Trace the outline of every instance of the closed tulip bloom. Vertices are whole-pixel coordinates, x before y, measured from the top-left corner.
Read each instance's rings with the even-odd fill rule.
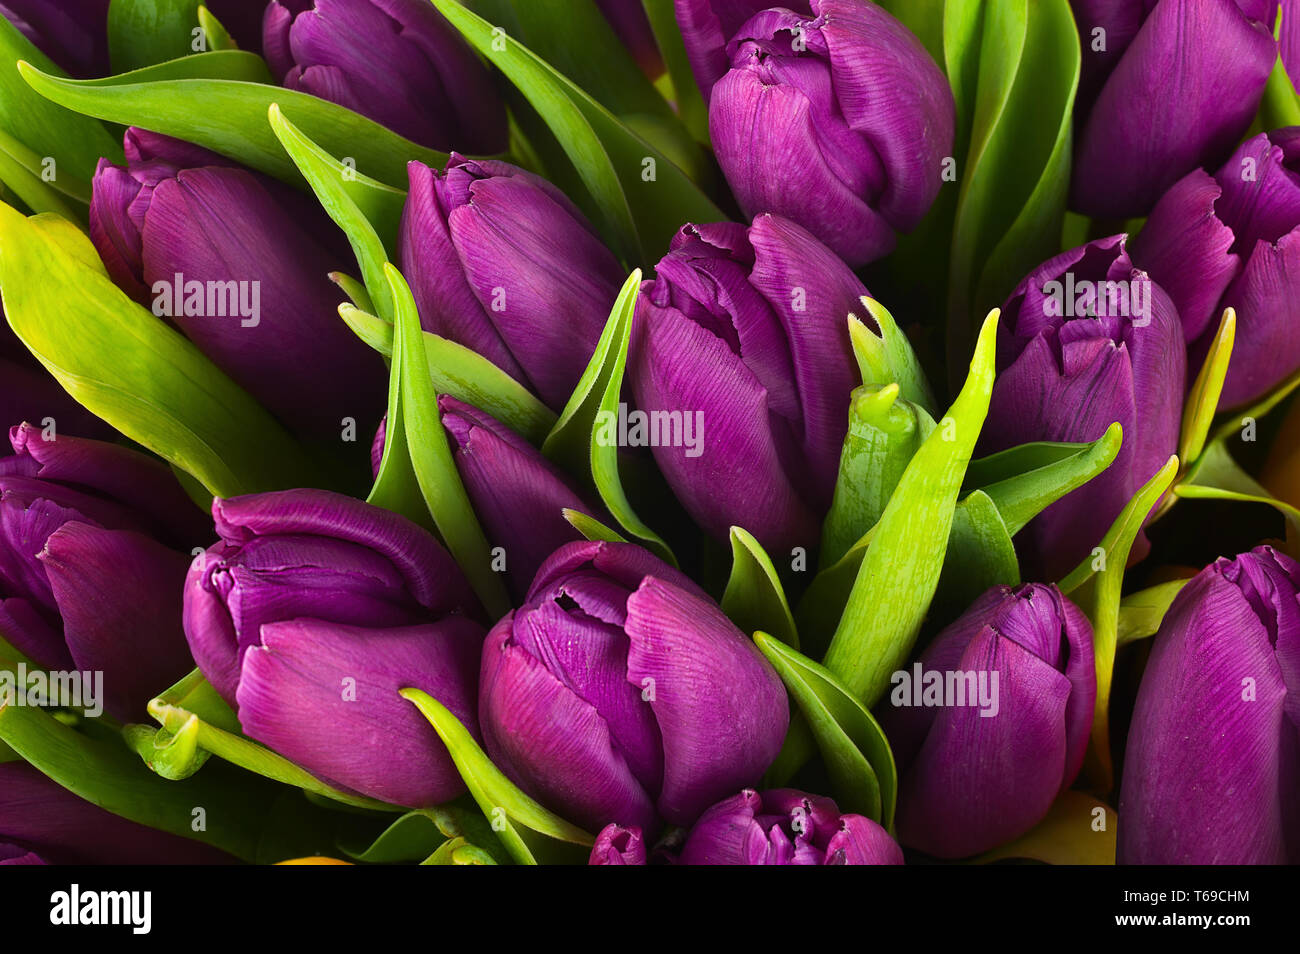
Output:
[[[490,546],[503,548],[506,560],[505,572],[512,594],[521,600],[545,558],[565,543],[585,539],[562,515],[567,508],[605,520],[604,511],[586,500],[567,476],[524,439],[489,414],[444,394],[438,400],[442,423],[448,435],[457,469]]]
[[[448,753],[426,720],[397,694],[404,687],[421,688],[448,707],[473,733],[477,731],[474,704],[482,631],[473,594],[449,554],[424,530],[395,513],[325,490],[292,490],[214,501],[213,514],[220,541],[193,561],[184,588],[184,626],[195,661],[221,697],[236,708],[243,731],[332,784],[399,805],[425,807],[446,801],[465,790]]]
[[[1225,408],[1257,400],[1300,367],[1300,337],[1295,332],[1300,315],[1300,197],[1300,127],[1291,127],[1252,137],[1212,176],[1201,168],[1191,172],[1163,195],[1133,246],[1134,258],[1169,294],[1178,310],[1193,360],[1202,360],[1217,330],[1223,309],[1235,308],[1238,321],[1233,352],[1221,400]]]
[[[878,5],[851,0],[812,0],[813,18],[780,7],[761,12],[748,21],[728,43],[730,70],[713,88],[710,103],[710,132],[719,163],[746,217],[770,211],[798,222],[855,268],[888,254],[896,245],[896,233],[911,231],[927,213],[942,184],[943,161],[952,154],[956,110],[947,80],[916,37]]]
[[[117,816],[73,794],[24,761],[0,762],[0,865],[56,864],[61,865],[89,865],[230,864],[236,859],[206,844],[159,831]]]
[[[179,328],[211,360],[291,428],[311,436],[336,438],[344,416],[371,421],[380,415],[387,389],[383,361],[351,332],[336,314],[340,295],[328,275],[352,260],[338,231],[311,198],[195,146],[133,128],[125,135],[126,169],[102,161],[94,179],[90,218],[90,235],[114,282]]]
[[[1185,348],[1177,311],[1160,285],[1134,267],[1125,248],[1124,236],[1113,236],[1064,252],[1035,269],[1023,280],[1003,307],[996,383],[980,442],[981,455],[1036,441],[1080,442],[1097,440],[1114,421],[1123,427],[1123,442],[1115,461],[1103,473],[1044,510],[1016,539],[1028,576],[1059,580],[1088,555],[1133,495],[1177,450],[1186,373]],[[1143,533],[1135,544],[1134,555],[1144,555],[1149,545]]]
[[[1069,788],[1081,768],[1092,722],[1096,690],[1091,627],[1085,615],[1053,586],[1028,584],[1017,587],[1001,586],[989,590],[932,642],[912,669],[896,674],[882,722],[894,748],[900,771],[897,829],[901,842],[936,857],[959,858],[983,852],[1020,835],[1042,820],[1057,796]]]
[[[107,75],[109,71],[108,20],[109,0],[0,0],[0,14],[61,68],[73,76],[85,78]]]
[[[597,837],[589,859],[588,865],[642,866],[647,863],[646,848],[643,834],[640,829],[635,827],[627,828],[611,823],[603,829]]]
[[[755,647],[690,580],[636,545],[585,541],[562,546],[543,564],[523,605],[494,626],[483,648],[479,717],[488,756],[521,788],[556,813],[594,832],[611,822],[655,832],[663,821],[688,825],[715,800],[760,777],[779,751],[789,723],[788,702],[779,678]]]
[[[841,814],[834,800],[790,789],[759,792],[749,788],[712,806],[699,818],[686,837],[678,861],[686,865],[903,865],[903,852],[887,831],[874,821],[857,814]]]
[[[1127,864],[1300,864],[1300,647],[1300,564],[1264,545],[1233,559],[1221,558],[1201,571],[1178,595],[1161,623],[1139,688],[1127,744],[1119,805],[1118,863]]]
[[[0,458],[0,635],[36,664],[52,671],[102,673],[102,698],[95,701],[120,720],[142,719],[148,701],[192,668],[179,622],[180,596],[191,546],[206,537],[204,514],[188,499],[166,465],[121,446],[68,436],[45,440],[39,427],[24,425],[10,429],[11,456]]]
[[[503,152],[508,144],[507,115],[486,68],[457,32],[427,0],[275,0],[267,7],[263,24],[263,47],[268,64],[281,85],[332,101],[372,119],[416,143],[442,152],[457,149],[480,154]]]
[[[652,442],[656,463],[695,522],[721,541],[735,524],[746,528],[768,548],[815,547],[822,517],[830,506],[847,426],[850,395],[859,381],[845,322],[867,291],[845,264],[803,228],[776,215],[759,215],[749,229],[732,222],[683,227],[656,268],[656,279],[642,285],[629,360],[630,381],[637,407],[649,415],[679,415],[682,439]]]
[[[626,275],[590,223],[565,195],[545,180],[505,162],[468,160],[454,153],[443,173],[416,162],[409,164],[410,187],[399,239],[400,265],[412,288],[424,329],[475,350],[532,390],[554,410],[566,404],[590,358]]]
[[[1141,28],[1143,23],[1159,0],[1069,0],[1080,37],[1082,52],[1081,72],[1075,108],[1076,115],[1085,116],[1108,78]]]
[[[782,6],[805,15],[812,15],[809,0],[788,0],[782,4],[770,0],[674,0],[674,8],[693,73],[707,104],[713,85],[729,70],[730,62],[727,52],[727,45],[740,28],[755,15],[771,6]]]
[[[1219,163],[1245,133],[1258,107],[1278,50],[1271,33],[1277,0],[1160,0],[1152,6],[1144,1],[1150,11],[1105,80],[1080,129],[1073,172],[1071,205],[1088,216],[1117,219],[1146,215],[1166,189],[1196,166]],[[1092,26],[1084,17],[1079,22],[1086,52],[1090,47]]]

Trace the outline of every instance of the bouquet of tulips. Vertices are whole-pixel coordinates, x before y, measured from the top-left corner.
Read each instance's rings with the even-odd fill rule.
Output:
[[[1300,404],[1300,49],[1300,1],[1261,0],[0,0],[0,410],[9,440],[0,462],[0,864],[254,863],[447,864],[1277,864],[1300,858]]]

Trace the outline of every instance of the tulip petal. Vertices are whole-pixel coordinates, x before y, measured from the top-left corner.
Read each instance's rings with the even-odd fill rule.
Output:
[[[1300,273],[1300,228],[1271,244],[1262,241],[1256,245],[1244,268],[1225,294],[1223,301],[1236,309],[1238,322],[1233,353],[1220,402],[1225,407],[1237,406],[1258,399],[1300,367],[1300,338],[1295,332],[1300,316],[1300,304],[1297,300],[1295,276]]]

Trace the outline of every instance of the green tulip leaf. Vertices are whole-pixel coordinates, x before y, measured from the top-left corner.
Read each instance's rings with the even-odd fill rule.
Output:
[[[889,743],[876,720],[858,698],[826,668],[807,658],[787,644],[762,632],[756,632],[754,642],[777,671],[810,728],[831,779],[832,793],[842,811],[864,815],[892,830],[898,785],[897,770]]]
[[[415,144],[371,120],[334,103],[307,94],[272,85],[263,60],[254,54],[233,49],[199,54],[105,79],[69,80],[24,63],[18,67],[25,81],[42,96],[71,110],[111,122],[142,127],[203,146],[291,184],[299,184],[303,179],[266,120],[270,106],[278,103],[285,114],[292,117],[304,135],[330,154],[352,159],[352,166],[391,187],[402,189],[407,185],[406,162],[415,159],[438,167],[446,163],[447,155]]]
[[[540,446],[557,420],[557,416],[522,385],[481,355],[455,342],[429,332],[422,332],[431,378],[436,392],[448,394],[489,413],[536,446]],[[388,359],[392,357],[394,336],[392,323],[344,302],[339,308],[340,316],[361,339]]]
[[[667,562],[676,566],[676,559],[666,543],[638,517],[625,493],[619,471],[619,449],[616,432],[620,398],[641,273],[638,268],[630,274],[618,296],[592,356],[574,392],[542,446],[543,453],[569,473],[579,475],[591,473],[590,485],[594,486],[609,513],[623,530]]]
[[[459,839],[463,842],[490,846],[489,851],[504,851],[492,832],[489,824],[472,802],[465,804],[463,799],[446,805],[411,811],[398,818],[375,839],[359,844],[342,843],[339,848],[354,861],[366,864],[396,864],[421,862],[452,840]]]
[[[765,630],[795,649],[799,648],[798,631],[779,576],[770,558],[756,538],[741,527],[733,526],[730,531],[733,565],[721,602],[724,612],[746,635]]]
[[[1110,753],[1109,704],[1116,650],[1118,643],[1121,594],[1125,570],[1132,547],[1147,517],[1174,481],[1180,465],[1176,454],[1142,486],[1121,512],[1104,537],[1100,546],[1059,584],[1060,589],[1087,612],[1092,622],[1097,689],[1091,738],[1085,761],[1085,771],[1098,792],[1109,791],[1113,785],[1113,767]]]
[[[70,196],[56,188],[36,171],[42,168],[43,158],[0,128],[0,181],[33,212],[57,214],[84,227],[88,220],[88,207],[83,198]]]
[[[595,842],[592,836],[548,811],[520,790],[489,760],[476,741],[454,715],[435,699],[419,689],[402,689],[401,695],[416,706],[433,727],[447,748],[470,793],[492,825],[494,831],[516,863],[527,865],[549,862],[555,856],[578,858]]]
[[[175,732],[146,725],[128,725],[123,730],[123,738],[130,749],[140,756],[148,767],[163,778],[177,780],[188,778],[194,774],[206,763],[211,753],[200,747],[199,740],[200,719],[192,714],[181,722]]]
[[[28,218],[0,204],[0,285],[5,313],[16,335],[76,400],[123,433],[199,480],[210,493],[225,497],[268,490],[317,485],[319,477],[303,451],[273,417],[205,357],[194,345],[111,283],[88,238],[67,220],[45,214]]]
[[[1232,458],[1225,440],[1219,439],[1209,444],[1186,474],[1172,487],[1175,498],[1224,500],[1269,505],[1279,511],[1295,531],[1300,532],[1300,511],[1290,504],[1275,497],[1237,464]]]
[[[672,95],[680,120],[697,142],[708,145],[710,141],[708,125],[708,109],[694,77],[674,9],[674,0],[641,0],[671,81]]]
[[[203,32],[203,37],[206,50],[215,52],[239,49],[237,42],[231,36],[226,28],[206,6],[200,5],[197,11],[197,17],[199,25]]]
[[[1194,464],[1205,447],[1206,441],[1222,392],[1235,340],[1236,314],[1234,308],[1226,308],[1204,363],[1190,391],[1183,412],[1178,454],[1185,467]]]
[[[883,695],[891,675],[909,656],[938,585],[962,481],[988,410],[993,385],[998,311],[991,312],[981,331],[966,383],[946,416],[916,452],[889,501],[863,559],[847,603],[825,657],[825,665],[870,708]]]
[[[566,521],[588,540],[593,541],[628,542],[625,537],[589,515],[567,508],[563,508],[562,513]]]
[[[464,837],[457,836],[447,840],[421,864],[426,865],[495,865],[496,861],[490,854],[467,841]]]
[[[373,318],[376,309],[367,289],[362,281],[342,272],[330,272],[329,277],[348,297],[354,308],[366,313]],[[388,331],[379,339],[386,342],[387,354],[391,356],[391,340],[392,336],[391,323],[384,323],[388,325]],[[373,347],[379,350],[379,345],[369,341],[363,332],[354,328],[353,330]]]
[[[898,326],[890,312],[874,298],[862,297],[861,302],[870,320],[875,326],[875,331],[856,315],[849,315],[850,338],[864,385],[882,386],[897,382],[902,399],[918,406],[933,416],[937,406],[928,381],[911,344],[906,335]]]
[[[1116,421],[1095,442],[1076,444],[1045,444],[1023,445],[971,464],[966,483],[976,485],[993,500],[1012,537],[1044,509],[1100,474],[1113,462],[1122,445],[1122,428]],[[984,479],[997,474],[996,480]],[[1017,472],[1016,467],[1026,468]]]
[[[955,617],[985,591],[996,585],[1018,585],[1020,581],[1019,566],[1010,531],[993,499],[982,490],[975,490],[962,499],[956,506],[935,602],[948,611],[943,615]]]
[[[381,480],[390,459],[390,446],[407,454],[419,491],[438,532],[489,614],[495,619],[509,610],[510,602],[501,576],[492,569],[491,552],[454,462],[438,408],[438,394],[431,378],[427,353],[413,296],[399,270],[386,263],[383,268],[395,306],[394,342],[392,375],[400,390],[400,405],[395,409],[390,404],[385,452],[381,466]],[[392,441],[392,435],[400,429],[406,441]]]
[[[206,34],[193,32],[199,28],[200,0],[112,0],[109,6],[107,24],[110,58],[114,73],[125,73],[206,50]]]
[[[700,223],[726,220],[726,216],[671,159],[640,137],[582,89],[515,38],[462,6],[457,0],[431,0],[440,13],[521,91],[558,139],[598,211],[597,226],[627,262],[655,260],[667,249],[670,239],[684,222]]]
[[[65,77],[63,71],[6,19],[0,16],[0,130],[5,134],[4,149],[14,161],[20,161],[27,172],[55,191],[84,205],[89,203],[91,192],[90,183],[101,156],[117,163],[123,161],[122,142],[100,122],[61,107],[35,92],[23,79],[15,65],[19,62],[29,63],[54,78]],[[3,181],[18,192],[17,186],[6,177]],[[32,205],[34,211],[47,211]]]
[[[1156,634],[1171,603],[1190,580],[1176,579],[1131,594],[1121,599],[1118,616],[1117,648],[1142,639],[1148,638]]]
[[[1268,78],[1256,123],[1252,130],[1269,131],[1300,124],[1300,98],[1291,80],[1281,56],[1279,55]],[[1280,39],[1282,21],[1287,9],[1286,4],[1278,7],[1273,36]]]

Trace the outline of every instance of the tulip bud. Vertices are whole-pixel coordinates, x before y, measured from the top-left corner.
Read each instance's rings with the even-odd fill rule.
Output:
[[[61,68],[73,76],[85,78],[109,74],[108,23],[109,0],[60,0],[56,3],[49,0],[0,0],[0,14]]]
[[[865,816],[841,813],[833,800],[790,789],[762,791],[747,789],[708,808],[691,829],[681,849],[679,864],[688,865],[903,865],[903,852],[885,829]]]
[[[479,154],[504,152],[508,143],[507,115],[486,68],[455,30],[427,0],[275,0],[267,7],[263,23],[263,47],[268,64],[281,85],[332,101],[372,119],[416,143],[442,152],[457,149]]]
[[[903,843],[940,858],[961,858],[985,851],[1024,833],[1041,821],[1058,795],[1070,787],[1081,767],[1092,721],[1096,689],[1091,627],[1085,615],[1053,586],[1028,584],[1017,587],[1001,586],[989,590],[935,638],[912,669],[895,673],[882,723],[892,743],[900,772],[897,830]]]
[[[1297,710],[1300,688],[1300,564],[1264,545],[1233,559],[1221,558],[1201,571],[1174,599],[1157,633],[1136,700],[1124,762],[1119,807],[1118,863],[1126,864],[1300,864],[1300,721]]]
[[[555,410],[564,407],[590,359],[626,275],[585,217],[562,192],[544,180],[502,161],[470,161],[454,153],[444,173],[415,162],[409,164],[410,190],[403,217],[398,249],[403,273],[409,280],[424,329],[470,347],[524,384]]]
[[[642,866],[646,864],[646,848],[642,832],[638,827],[627,828],[614,824],[610,824],[600,832],[593,847],[588,865],[637,865]]]
[[[179,625],[180,597],[189,547],[206,535],[203,517],[162,463],[120,446],[67,436],[45,441],[39,427],[24,425],[9,430],[13,456],[0,458],[0,635],[40,667],[65,672],[102,673],[102,698],[88,701],[122,720],[142,717],[148,700],[184,674],[191,666]]]
[[[218,366],[291,427],[316,437],[337,437],[342,418],[377,419],[386,395],[383,362],[337,318],[338,292],[327,275],[352,260],[336,228],[310,198],[193,145],[132,128],[125,136],[126,169],[101,161],[94,180],[90,219],[90,235],[113,280],[125,291],[174,324]]]
[[[230,864],[234,858],[205,844],[159,831],[107,812],[59,785],[24,761],[0,762],[0,865],[52,864],[67,865],[87,865]]]
[[[444,394],[438,399],[442,422],[450,440],[457,469],[491,547],[500,547],[511,592],[522,599],[543,561],[561,545],[584,538],[562,515],[567,508],[605,520],[604,510],[583,499],[569,478],[520,436],[488,414]]]
[[[338,494],[315,490],[294,490],[213,501],[213,514],[220,541],[194,560],[184,586],[184,627],[195,661],[222,698],[235,707],[244,731],[328,782],[395,804],[424,808],[451,799],[465,790],[449,754],[427,722],[397,694],[404,687],[420,688],[441,702],[475,733],[474,702],[482,627],[462,612],[478,613],[469,585],[448,553],[428,533],[399,515]]]
[[[543,564],[522,606],[499,622],[489,634],[483,651],[479,713],[487,754],[517,785],[553,811],[594,832],[611,822],[657,832],[661,819],[687,825],[716,799],[758,779],[778,753],[789,725],[788,703],[780,679],[754,646],[692,581],[635,545],[585,541],[561,547]]]
[[[831,503],[848,416],[848,402],[858,379],[845,322],[867,291],[847,267],[803,228],[776,215],[759,215],[749,230],[733,222],[682,227],[639,298],[629,362],[630,383],[639,409],[652,422],[681,420],[681,428],[657,427],[646,436],[661,471],[695,522],[721,541],[727,539],[731,525],[743,526],[768,548],[815,547],[821,520]]]
[[[727,44],[749,19],[774,4],[774,0],[674,0],[676,16],[695,78],[707,103],[714,85],[729,69]],[[809,0],[789,0],[779,5],[805,15],[812,15]]]
[[[1099,438],[1114,421],[1122,424],[1123,442],[1115,461],[1103,473],[1044,510],[1016,538],[1027,575],[1059,580],[1090,553],[1137,490],[1177,451],[1187,361],[1177,312],[1165,291],[1131,263],[1122,236],[1113,236],[1064,252],[1029,273],[1003,307],[998,361],[999,371],[979,446],[981,455],[1036,441],[1086,442]],[[1140,534],[1133,553],[1143,556],[1150,545]]]
[[[726,46],[731,69],[713,88],[710,103],[710,133],[721,168],[746,217],[770,211],[798,222],[855,268],[892,251],[898,233],[913,230],[929,209],[942,185],[943,161],[952,155],[956,109],[947,81],[918,39],[879,6],[854,0],[812,0],[814,18],[781,7],[763,11],[745,23]]]
[[[1300,126],[1251,137],[1213,176],[1198,168],[1179,181],[1162,197],[1133,245],[1133,256],[1168,293],[1177,308],[1193,360],[1202,361],[1216,333],[1223,310],[1232,306],[1237,312],[1237,331],[1220,404],[1229,407],[1257,400],[1300,367],[1300,338],[1293,332],[1300,315],[1296,300],[1300,287],[1300,189]]]
[[[1277,0],[1143,0],[1142,7],[1150,12],[1132,35],[1138,3],[1130,3],[1123,13],[1095,13],[1095,0],[1085,4],[1075,1],[1085,58],[1085,94],[1096,97],[1081,124],[1075,155],[1071,199],[1077,211],[1093,217],[1117,219],[1146,215],[1166,188],[1199,165],[1219,163],[1244,134],[1256,112],[1278,51],[1271,33]],[[1122,55],[1105,54],[1115,65],[1103,82],[1099,74],[1107,62],[1097,58],[1095,30],[1115,26]],[[1109,48],[1113,37],[1102,33],[1099,40]],[[1125,5],[1107,4],[1111,10]]]

